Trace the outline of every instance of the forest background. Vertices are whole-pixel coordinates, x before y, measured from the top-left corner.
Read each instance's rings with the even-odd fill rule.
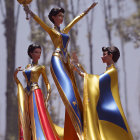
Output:
[[[100,0],[95,8],[85,17],[74,26],[70,33],[71,41],[70,39],[69,50],[71,52],[76,51],[80,62],[89,73],[96,74],[100,74],[105,71],[105,67],[100,58],[102,55],[101,47],[105,46],[116,45],[120,50],[121,56],[117,64],[117,66],[119,73],[119,82],[120,96],[124,110],[134,138],[134,140],[140,140],[140,120],[139,122],[140,114],[140,0]],[[24,68],[30,61],[27,55],[27,49],[30,43],[36,42],[43,46],[43,50],[40,64],[46,64],[47,74],[51,84],[52,89],[52,93],[48,108],[53,121],[57,124],[63,127],[64,119],[64,107],[50,73],[50,63],[51,55],[54,49],[49,37],[38,24],[30,18],[30,20],[26,20],[26,16],[21,5],[20,6],[16,0],[0,0],[0,67],[1,65],[0,79],[0,140],[17,140],[18,134],[18,117],[16,89],[16,85],[13,79],[13,74],[16,67],[21,66]],[[91,0],[33,0],[30,7],[41,19],[51,26],[53,26],[48,19],[48,14],[50,9],[57,6],[64,7],[66,11],[63,27],[69,23],[73,18],[82,12],[94,2]],[[82,99],[83,90],[82,86],[83,82],[82,78],[76,75],[77,82]],[[21,73],[18,76],[25,87],[25,82]],[[41,78],[40,83],[45,94],[46,91]]]

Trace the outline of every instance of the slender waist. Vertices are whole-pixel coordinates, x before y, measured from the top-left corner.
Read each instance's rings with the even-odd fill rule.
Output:
[[[54,53],[58,53],[62,55],[63,55],[63,50],[59,48],[56,48],[54,51]]]
[[[27,87],[26,88],[28,92],[31,91],[36,90],[34,89],[39,89],[39,86],[37,82],[32,82],[34,83],[30,82],[32,83],[27,83]]]
[[[68,58],[68,54],[66,50],[63,50],[59,48],[56,48],[53,54],[53,56],[57,56],[66,63],[67,63]]]

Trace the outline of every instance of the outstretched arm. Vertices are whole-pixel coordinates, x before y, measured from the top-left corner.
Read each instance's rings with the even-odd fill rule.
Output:
[[[40,25],[44,30],[50,34],[51,30],[51,28],[46,24],[36,15],[31,11],[27,5],[24,5],[24,9],[26,13],[31,15],[32,19],[33,17],[35,21],[39,24],[40,24]]]
[[[71,66],[73,70],[77,72],[80,76],[84,77],[86,73],[86,72],[83,68],[81,64],[77,63],[78,64],[74,63],[71,63]]]
[[[77,54],[76,56],[76,52],[73,52],[72,55],[70,63],[71,67],[74,71],[78,72],[79,75],[83,77],[84,77],[84,76],[86,72],[82,66],[83,65],[79,64]]]
[[[43,79],[45,83],[47,90],[47,99],[46,99],[48,102],[51,92],[51,87],[48,79],[46,74],[46,70],[45,66],[42,66],[42,73]]]
[[[73,26],[75,24],[82,18],[93,8],[98,4],[95,2],[90,6],[90,7],[81,14],[73,19],[64,29],[63,31],[64,33],[68,33],[69,31]]]

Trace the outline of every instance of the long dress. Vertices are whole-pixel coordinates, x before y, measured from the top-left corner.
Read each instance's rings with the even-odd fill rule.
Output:
[[[70,58],[67,51],[68,41],[69,43],[69,38],[68,33],[73,26],[75,24],[84,16],[87,14],[85,13],[80,14],[80,15],[73,19],[73,21],[68,24],[61,32],[58,27],[51,28],[42,21],[38,16],[34,15],[33,17],[36,22],[40,24],[43,28],[50,36],[55,48],[55,50],[52,56],[51,63],[51,72],[56,85],[60,95],[66,108],[65,115],[64,137],[64,139],[69,140],[75,139],[74,140],[78,139],[82,139],[82,130],[83,132],[82,124],[83,126],[82,117],[82,112],[83,114],[82,107],[82,103],[77,89],[75,80],[73,72],[71,68],[70,67]]]
[[[84,79],[84,100],[83,104],[84,108],[84,139],[87,140],[133,140],[133,138],[126,119],[121,103],[119,95],[118,84],[118,77],[117,70],[114,65],[111,65],[105,72],[104,74],[98,75],[85,74]]]
[[[56,132],[48,111],[45,106],[44,99],[41,89],[39,88],[38,81],[38,80],[41,74],[42,75],[46,86],[47,90],[50,90],[50,85],[48,80],[46,74],[45,66],[41,65],[35,65],[29,64],[25,69],[23,72],[23,74],[25,78],[27,83],[27,86],[24,90],[22,86],[22,85],[18,79],[16,79],[16,81],[18,88],[18,102],[19,122],[19,140],[58,140],[60,139]]]

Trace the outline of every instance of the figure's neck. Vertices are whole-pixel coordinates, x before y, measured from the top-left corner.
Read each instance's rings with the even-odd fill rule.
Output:
[[[60,32],[60,26],[54,25],[54,28],[58,31]]]
[[[106,69],[107,69],[113,65],[114,65],[114,62],[110,63],[107,63]]]
[[[107,67],[113,64],[114,64],[113,60],[111,61],[106,63],[107,65]]]
[[[38,61],[32,61],[32,66],[34,66],[38,64]]]

